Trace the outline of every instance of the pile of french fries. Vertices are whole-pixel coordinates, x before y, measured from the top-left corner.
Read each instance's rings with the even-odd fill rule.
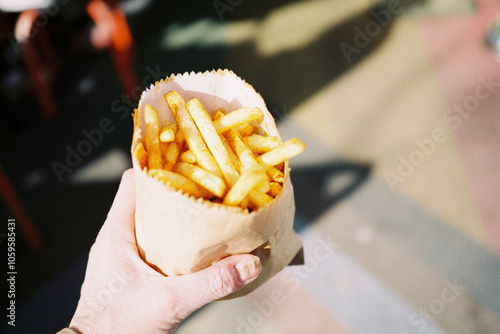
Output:
[[[176,122],[160,128],[157,110],[150,105],[145,105],[145,138],[136,146],[135,153],[141,168],[146,170],[152,177],[156,177],[172,187],[198,198],[202,198],[213,202],[244,209],[255,210],[264,206],[275,198],[281,192],[284,180],[284,162],[304,151],[306,144],[295,138],[283,142],[277,137],[256,134],[252,121],[257,122],[263,118],[263,112],[258,108],[241,108],[228,113],[221,109],[215,111],[213,119],[197,98],[193,98],[186,103],[177,91],[169,91],[164,98],[174,117]]]

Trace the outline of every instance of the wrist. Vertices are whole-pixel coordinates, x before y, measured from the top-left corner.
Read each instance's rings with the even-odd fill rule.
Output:
[[[92,319],[81,317],[78,316],[78,314],[75,314],[72,319],[69,326],[69,329],[73,331],[72,333],[68,332],[69,333],[60,333],[63,334],[86,334],[103,333],[102,328],[99,330],[98,326],[96,324]]]
[[[79,331],[74,328],[65,328],[55,334],[83,334],[83,333]]]

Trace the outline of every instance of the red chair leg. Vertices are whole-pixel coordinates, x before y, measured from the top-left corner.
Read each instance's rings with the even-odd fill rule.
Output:
[[[124,92],[129,95],[134,93],[134,89],[138,88],[138,85],[134,69],[133,68],[133,63],[132,58],[130,54],[127,50],[118,50],[114,48],[111,50],[111,54],[123,88]]]
[[[16,38],[23,46],[23,56],[33,87],[34,93],[41,109],[43,117],[47,120],[55,118],[58,112],[57,105],[52,90],[52,88],[46,74],[42,68],[42,64],[38,55],[35,41],[40,33],[44,36],[42,30],[37,27],[35,31],[33,25],[39,13],[35,10],[28,10],[21,13],[17,20],[15,31]]]
[[[102,27],[102,29],[110,32],[111,36],[111,56],[121,82],[122,87],[126,94],[132,94],[134,89],[139,85],[134,70],[131,52],[132,48],[132,38],[128,24],[125,17],[121,11],[117,9],[111,9],[109,5],[104,1],[100,0],[91,0],[87,6],[87,13],[97,26]]]
[[[46,26],[39,28],[38,34],[36,39],[37,41],[37,50],[39,50],[44,63],[48,65],[52,72],[56,73],[56,74],[60,72],[60,66],[57,54],[56,55],[55,49]]]
[[[115,29],[113,33],[113,46],[112,55],[114,59],[115,65],[120,76],[123,87],[128,94],[133,94],[134,89],[137,89],[138,83],[133,66],[132,51],[132,38],[130,30],[124,14],[116,8],[113,12],[113,17],[115,25]]]
[[[32,41],[27,41],[23,47],[23,56],[33,87],[34,93],[41,109],[43,117],[47,120],[54,119],[58,113],[58,108],[53,93],[51,85],[46,75],[43,70],[39,61]]]
[[[43,242],[42,238],[22,204],[14,189],[11,185],[3,170],[0,167],[0,194],[12,212],[16,221],[16,222],[31,248],[35,250],[39,250],[43,247]]]

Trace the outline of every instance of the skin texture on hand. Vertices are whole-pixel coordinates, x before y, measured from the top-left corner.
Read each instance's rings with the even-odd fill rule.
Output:
[[[128,170],[124,174],[114,202],[90,252],[86,273],[77,309],[69,326],[83,334],[104,333],[131,333],[138,334],[173,333],[179,324],[193,312],[206,304],[223,297],[245,286],[257,277],[261,269],[259,257],[248,254],[230,256],[205,269],[189,275],[166,277],[149,267],[139,256],[134,233],[135,200],[133,170]]]

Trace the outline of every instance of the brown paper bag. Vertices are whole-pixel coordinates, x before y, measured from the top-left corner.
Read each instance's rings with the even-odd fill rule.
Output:
[[[256,280],[246,287],[230,296],[230,298],[244,295],[252,291],[288,265],[301,248],[301,243],[293,229],[293,222],[295,209],[292,185],[290,181],[288,163],[285,164],[285,181],[282,191],[270,204],[251,213],[240,209],[217,204],[190,196],[166,185],[157,179],[150,177],[145,170],[141,170],[136,157],[132,153],[137,201],[136,208],[136,237],[141,257],[154,268],[166,275],[178,275],[187,274],[200,270],[229,255],[253,252],[262,259],[262,272]],[[229,112],[242,107],[259,107],[264,114],[264,120],[252,121],[259,133],[279,136],[274,119],[267,109],[261,96],[247,83],[227,69],[202,73],[187,73],[170,77],[159,82],[143,92],[134,119],[134,133],[131,151],[135,152],[136,147],[145,135],[144,110],[146,105],[150,104],[158,111],[160,127],[175,121],[163,95],[174,89],[187,101],[196,96],[211,115],[219,108],[224,108]]]

